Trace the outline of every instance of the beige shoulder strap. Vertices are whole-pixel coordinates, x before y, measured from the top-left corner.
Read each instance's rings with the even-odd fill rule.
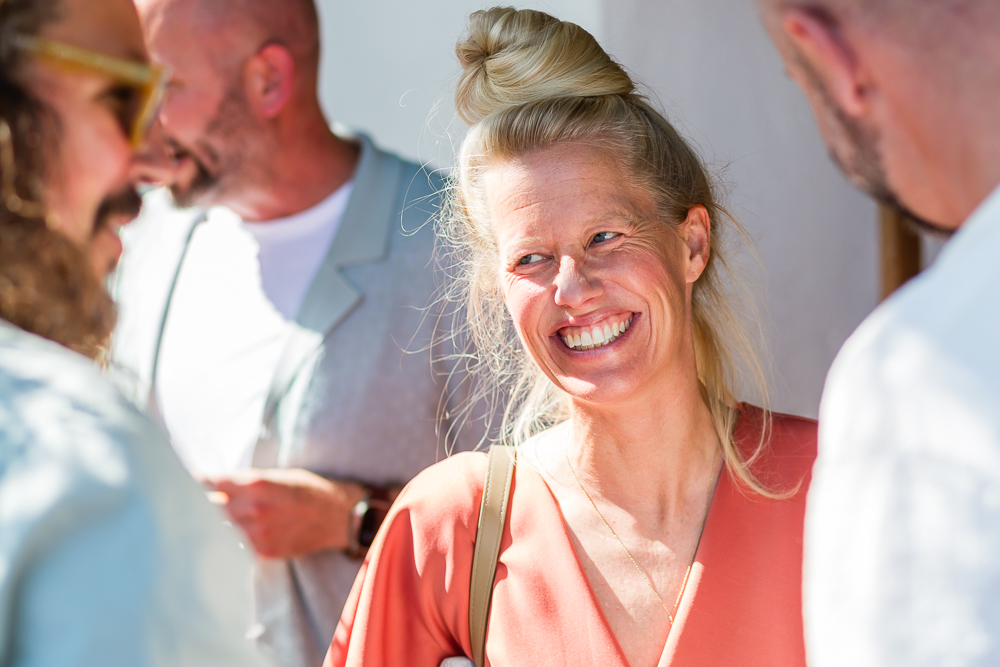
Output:
[[[470,586],[469,609],[470,633],[473,658],[476,667],[485,667],[485,645],[487,625],[500,545],[505,525],[514,466],[514,452],[507,446],[495,445],[490,447],[487,470],[478,523]]]

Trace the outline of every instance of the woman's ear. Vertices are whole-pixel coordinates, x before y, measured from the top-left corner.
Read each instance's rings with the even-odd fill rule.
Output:
[[[245,70],[248,99],[253,110],[263,119],[271,119],[278,115],[285,107],[292,95],[296,73],[294,57],[288,49],[280,44],[270,43],[261,48],[249,61]]]
[[[690,208],[686,218],[677,230],[687,249],[687,256],[686,279],[688,283],[695,283],[707,267],[711,251],[711,220],[707,208],[701,203]]]

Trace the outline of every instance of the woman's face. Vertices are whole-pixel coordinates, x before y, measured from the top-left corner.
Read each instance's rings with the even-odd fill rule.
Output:
[[[500,283],[505,302],[526,348],[549,379],[576,399],[600,404],[640,399],[647,392],[664,390],[664,383],[683,375],[696,374],[690,320],[691,286],[703,271],[709,256],[709,218],[703,206],[694,207],[681,225],[672,228],[658,218],[652,196],[636,185],[607,150],[579,144],[562,144],[496,165],[486,175],[484,184],[500,256]]]

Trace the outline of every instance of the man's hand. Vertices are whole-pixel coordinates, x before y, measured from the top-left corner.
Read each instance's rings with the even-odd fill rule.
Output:
[[[345,549],[348,545],[351,509],[367,495],[364,487],[356,483],[332,481],[303,469],[250,469],[237,472],[228,477],[215,477],[202,480],[205,485],[214,491],[225,494],[223,503],[233,521],[242,528],[258,555],[265,558],[284,559],[302,556],[329,549]]]

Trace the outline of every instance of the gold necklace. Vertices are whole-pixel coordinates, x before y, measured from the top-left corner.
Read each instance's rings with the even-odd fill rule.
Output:
[[[603,515],[577,475],[569,459],[568,448],[564,448],[564,455],[568,466],[575,480],[593,508],[595,512],[617,541],[635,568],[643,578],[667,615],[672,628],[674,621],[674,615],[678,608],[688,581],[697,553],[704,530],[713,494],[717,481],[715,471],[718,449],[713,454],[712,467],[712,477],[708,490],[704,514],[701,524],[693,555],[687,567],[677,598],[674,603],[673,612],[668,608],[645,572],[636,561],[624,543]]]

